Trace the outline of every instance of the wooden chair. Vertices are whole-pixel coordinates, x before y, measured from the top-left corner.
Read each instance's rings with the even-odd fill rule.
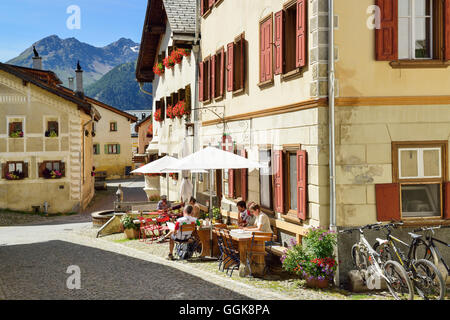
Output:
[[[178,257],[181,258],[182,246],[184,244],[194,243],[193,250],[192,254],[196,251],[198,242],[195,238],[194,236],[194,232],[196,229],[196,225],[194,224],[185,224],[180,226],[180,231],[182,238],[183,239],[179,239],[175,238],[174,240],[176,244],[175,249],[175,251]],[[187,235],[183,235],[183,233],[188,233],[186,232],[190,232],[191,233]]]
[[[214,224],[214,226],[213,224],[214,228],[221,229],[227,229],[228,226],[225,224]]]
[[[218,243],[218,247],[220,252],[220,255],[218,261],[219,262],[218,267],[219,271],[224,271],[224,267],[226,262],[227,262],[231,259],[230,258],[227,254],[226,248],[222,231],[223,227],[222,229],[215,226],[213,229],[213,233],[216,234]]]
[[[251,261],[254,256],[263,256],[265,260],[265,258],[268,253],[266,252],[265,247],[265,242],[269,241],[272,242],[273,240],[273,233],[256,232],[252,232],[252,238],[250,248],[247,253],[247,259],[246,263],[249,271],[250,277],[253,277],[251,266]],[[265,274],[267,269],[267,265],[266,262],[263,273]]]

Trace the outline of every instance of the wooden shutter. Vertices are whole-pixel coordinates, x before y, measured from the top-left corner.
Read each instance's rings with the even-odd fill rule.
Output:
[[[206,0],[200,0],[201,15],[203,15],[205,11],[204,5],[204,1]]]
[[[204,73],[204,62],[200,62],[199,67],[199,100],[200,102],[204,101],[204,94],[203,89],[204,83],[203,85],[204,79],[203,81]]]
[[[215,0],[209,0],[209,8],[212,8],[215,2]]]
[[[185,94],[186,110],[188,110],[190,112],[192,107],[191,94],[191,86],[189,83],[185,88]]]
[[[398,60],[398,0],[377,0],[376,3],[380,10],[380,28],[375,30],[375,49],[376,60],[381,61],[387,61]]]
[[[228,172],[228,196],[232,198],[236,197],[235,196],[234,189],[234,171],[233,169],[229,169]]]
[[[376,205],[377,217],[377,221],[393,221],[391,220],[399,221],[401,220],[400,207],[400,185],[397,183],[392,183],[390,184],[376,184],[375,187]]]
[[[445,60],[450,60],[450,0],[445,0],[444,7],[444,22],[445,50]]]
[[[29,163],[27,162],[22,162],[23,168],[23,172],[24,178],[28,178],[29,176]]]
[[[241,197],[243,201],[247,201],[248,193],[248,169],[241,169]],[[243,149],[242,148],[240,156],[247,158],[247,153],[245,149]]]
[[[120,144],[116,144],[116,148],[117,154],[120,154]]]
[[[211,91],[210,89],[211,95],[211,101],[215,96],[216,95],[215,88],[215,73],[216,55],[213,55],[211,58],[211,65],[210,70],[211,78],[210,85]]]
[[[15,128],[14,123],[10,122],[9,125],[9,130],[8,135],[11,136],[11,135],[15,130]]]
[[[306,55],[307,51],[306,44],[306,28],[307,24],[306,13],[306,0],[297,0],[297,4],[296,39],[296,67],[302,67],[306,65]]]
[[[245,56],[245,38],[242,36],[240,40],[240,64],[239,77],[240,75],[240,85],[238,89],[244,89],[245,87],[245,63],[246,65]]]
[[[222,48],[220,54],[220,74],[219,93],[221,97],[223,97],[225,92],[224,88],[225,82],[225,53],[224,48]]]
[[[227,46],[227,61],[226,65],[227,75],[227,91],[231,92],[233,91],[233,87],[234,65],[233,60],[234,62],[234,43],[229,43]]]
[[[5,179],[6,177],[6,176],[8,169],[7,163],[3,163],[1,168],[2,170],[2,178]]]
[[[62,175],[62,177],[65,177],[65,162],[60,162],[60,171]]]
[[[274,73],[277,75],[283,73],[283,63],[284,41],[284,10],[275,13],[275,33],[274,37],[275,47],[274,69]]]
[[[283,150],[274,151],[274,170],[275,168],[274,177],[274,182],[275,204],[275,211],[282,213],[284,213],[284,192],[283,187],[284,183],[283,178],[284,178],[283,165]]]
[[[40,163],[38,165],[38,177],[43,177],[43,171],[44,171],[46,167],[46,163],[44,162]]]
[[[444,188],[443,192],[444,202],[443,219],[450,219],[450,182],[445,182],[444,184]]]
[[[305,150],[298,150],[297,153],[297,217],[302,220],[306,220],[307,212],[307,155]]]
[[[261,36],[260,43],[260,83],[272,79],[272,62],[273,56],[272,51],[273,53],[272,46],[272,31],[273,27],[272,18],[270,17],[267,21],[263,22],[260,29],[260,38]]]

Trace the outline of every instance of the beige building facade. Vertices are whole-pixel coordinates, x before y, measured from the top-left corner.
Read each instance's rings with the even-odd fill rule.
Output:
[[[1,109],[0,138],[0,161],[2,165],[2,179],[0,179],[0,208],[31,212],[36,206],[43,212],[45,202],[49,213],[68,212],[76,212],[84,209],[94,196],[94,182],[91,173],[93,164],[92,143],[92,124],[101,118],[94,107],[82,99],[58,89],[55,83],[59,81],[53,73],[8,65],[0,63],[0,99]]]

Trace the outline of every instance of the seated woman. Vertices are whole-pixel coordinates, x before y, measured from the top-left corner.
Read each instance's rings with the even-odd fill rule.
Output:
[[[255,217],[251,215],[249,210],[247,208],[245,201],[240,201],[237,203],[238,215],[238,224],[241,228],[242,227],[252,226],[254,222],[255,218]]]
[[[157,210],[162,210],[166,212],[170,209],[170,205],[168,201],[167,202],[167,197],[166,195],[162,195],[160,200],[157,205]]]
[[[270,220],[268,216],[263,212],[261,210],[259,205],[255,203],[253,203],[249,206],[249,210],[252,215],[256,217],[256,219],[255,226],[241,228],[241,229],[251,231],[257,231],[269,233],[273,233],[272,228],[271,230]]]
[[[193,211],[192,216],[198,219],[199,219],[201,215],[200,208],[199,204],[198,204],[196,199],[195,198],[191,196],[189,201],[189,205],[193,206]]]

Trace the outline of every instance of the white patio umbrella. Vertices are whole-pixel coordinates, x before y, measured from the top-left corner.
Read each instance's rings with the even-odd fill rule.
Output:
[[[188,170],[192,171],[197,170],[209,170],[210,174],[210,195],[209,212],[212,213],[212,178],[213,170],[220,169],[243,169],[266,168],[268,164],[262,164],[258,162],[250,160],[246,158],[227,151],[222,150],[214,147],[207,147],[190,155],[182,159],[180,159],[178,163],[172,166],[168,166],[163,170]],[[212,228],[211,230],[211,243],[212,241]],[[211,244],[211,256],[212,254],[212,246]]]
[[[157,160],[151,162],[137,169],[132,171],[131,173],[141,174],[158,173],[166,173],[167,195],[167,200],[169,200],[169,183],[168,174],[174,172],[178,172],[181,170],[166,170],[163,172],[162,170],[168,166],[175,166],[180,160],[177,159],[173,157],[168,156],[164,156],[164,157]]]

